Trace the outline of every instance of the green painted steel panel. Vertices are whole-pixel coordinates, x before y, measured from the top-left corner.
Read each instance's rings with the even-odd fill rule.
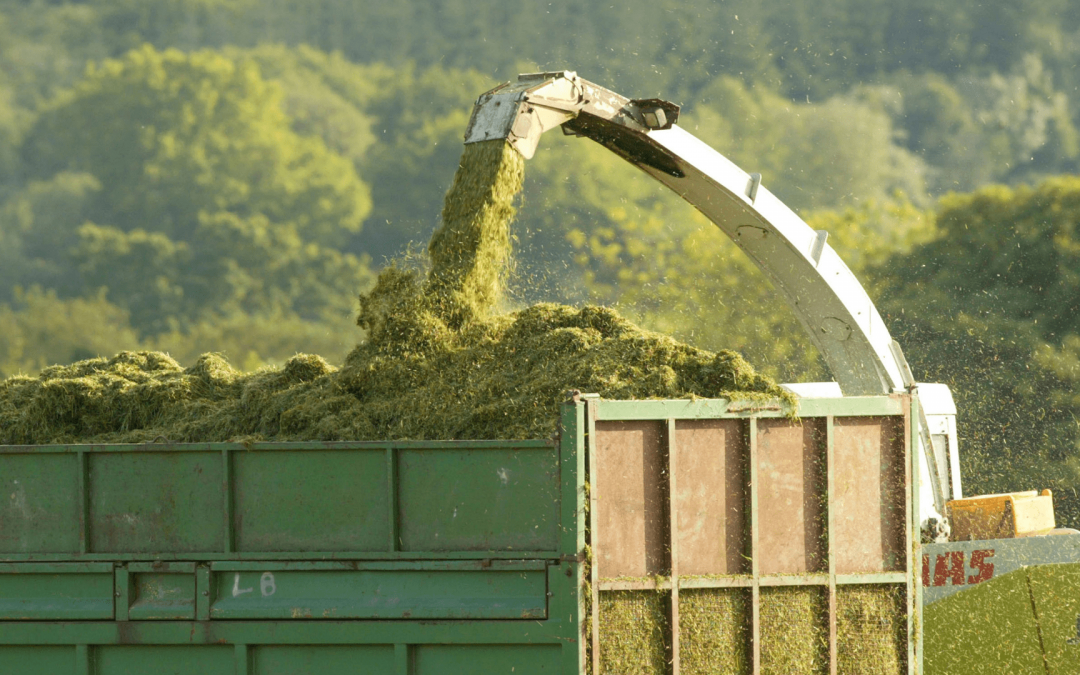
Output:
[[[211,607],[211,619],[333,619],[352,618],[375,619],[543,619],[547,615],[546,571],[339,571],[221,572],[214,575],[215,599]]]
[[[389,500],[385,450],[321,450],[308,449],[287,451],[250,451],[234,453],[236,545],[238,551],[266,552],[283,551],[372,551],[387,550]]]
[[[44,573],[0,574],[0,620],[77,620],[112,619],[114,615],[113,593],[114,589],[112,570],[106,573]]]
[[[127,614],[130,620],[190,620],[195,618],[196,582],[194,571],[185,574],[165,573],[135,573],[132,585],[132,600]]]
[[[41,552],[78,553],[80,547],[79,534],[80,511],[79,506],[78,456],[74,454],[0,454],[0,525],[0,553]]]
[[[315,675],[395,675],[395,649],[393,645],[322,645],[302,646],[284,645],[280,646],[257,646],[252,649],[252,675],[298,675],[308,673]]]
[[[1056,564],[1035,566],[1027,569],[1032,599],[1034,603],[1049,674],[1054,675],[1080,675],[1080,563],[1074,564]]]
[[[559,544],[560,491],[557,448],[545,448],[534,450],[399,450],[398,471],[399,544],[402,551],[500,550],[557,551]]]
[[[75,646],[0,646],[0,675],[67,675],[75,673]]]
[[[547,561],[534,559],[502,560],[488,558],[484,559],[441,560],[353,560],[345,561],[323,560],[293,561],[221,561],[211,563],[211,569],[216,572],[313,571],[476,571],[544,571],[547,567]],[[0,564],[0,572],[4,568]]]
[[[924,663],[926,675],[984,675],[988,673],[1045,673],[1039,634],[1033,611],[1026,569],[1019,569],[974,586],[926,606],[924,610]]]
[[[565,644],[576,636],[576,626],[567,616],[553,611],[548,620],[498,620],[466,621],[402,620],[380,621],[347,620],[303,621],[292,620],[270,621],[253,620],[167,621],[6,622],[0,625],[0,645],[68,645],[88,642],[94,644],[169,644],[182,645],[205,644],[372,644],[407,643],[448,644],[459,643],[482,644]]]
[[[530,441],[297,444],[168,444],[0,448],[0,461],[35,479],[34,494],[54,510],[50,532],[0,527],[13,544],[0,552],[1,597],[15,602],[28,595],[49,613],[56,596],[64,616],[0,622],[0,659],[19,664],[15,671],[109,675],[136,673],[401,673],[577,673],[580,659],[580,565],[558,559],[582,554],[584,488],[582,406],[564,416],[566,442]],[[79,620],[71,613],[96,577],[96,612]],[[74,589],[38,593],[32,587],[52,578],[77,579]],[[0,470],[0,487],[13,480],[14,471]]]
[[[126,645],[122,646],[102,646],[93,648],[94,675],[235,675],[234,650],[232,646],[193,646]]]
[[[559,672],[561,647],[548,645],[492,645],[418,645],[413,648],[412,663],[412,675],[492,675],[496,674],[529,675],[546,675]]]
[[[221,550],[223,545],[222,492],[224,478],[220,453],[204,452],[144,452],[140,453],[91,453],[89,463],[90,487],[90,532],[91,550],[98,552],[134,552],[139,553],[212,551]]]

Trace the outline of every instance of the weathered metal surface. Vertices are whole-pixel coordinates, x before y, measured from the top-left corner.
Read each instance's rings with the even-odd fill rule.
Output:
[[[260,444],[251,448],[237,445],[68,446],[0,448],[0,477],[12,487],[10,499],[1,500],[0,560],[268,559],[337,556],[346,558],[515,556],[559,549],[560,496],[559,451],[550,441],[408,444]],[[85,475],[80,479],[80,462],[86,462]]]
[[[5,566],[0,569],[0,620],[77,620],[112,619],[114,615],[114,584],[112,567],[106,564],[92,567],[75,565],[53,565],[49,566]]]
[[[397,505],[400,550],[405,551],[462,551],[511,550],[526,551],[557,550],[559,543],[560,495],[557,448],[542,448],[530,451],[493,449],[484,451],[411,449],[399,451]]]
[[[210,609],[210,619],[541,619],[547,617],[546,570],[542,567],[532,571],[518,570],[431,571],[417,570],[315,570],[280,571],[258,570],[214,573],[212,583],[214,597]]]
[[[746,440],[743,426],[737,419],[689,420],[676,422],[677,488],[673,502],[678,516],[677,537],[680,575],[741,574],[749,573],[746,519],[747,514],[746,473]]]
[[[128,620],[192,620],[196,618],[196,582],[195,565],[191,563],[174,563],[168,566],[163,565],[155,569],[152,564],[133,563],[126,566],[129,586],[125,597],[122,593],[120,600],[126,600]]]
[[[10,497],[0,505],[0,673],[239,673],[355,672],[356,667],[401,675],[421,673],[579,673],[583,662],[580,591],[584,556],[584,404],[564,408],[562,441],[262,444],[0,447],[0,480]]]
[[[929,607],[953,595],[1017,570],[1038,565],[1056,566],[1080,561],[1080,535],[1067,535],[930,544],[921,548],[921,575],[925,605]]]
[[[214,551],[222,549],[224,542],[220,519],[223,478],[219,453],[209,452],[171,453],[152,452],[120,453],[96,453],[89,453],[89,539],[91,550],[104,553],[128,552],[133,553]]]
[[[367,450],[312,450],[293,452],[255,450],[229,453],[233,478],[234,547],[237,551],[270,552],[314,550],[327,551],[381,551],[387,549],[389,497],[386,480],[386,453],[380,447]]]
[[[833,427],[834,451],[832,509],[832,532],[837,573],[846,574],[868,572],[902,571],[905,567],[904,540],[906,500],[904,477],[904,439],[903,418],[865,417],[836,419]]]
[[[670,574],[669,537],[666,475],[667,461],[664,446],[665,428],[661,422],[603,422],[596,425],[594,474],[592,484],[597,496],[597,530],[602,533],[604,545],[594,550],[599,578],[634,577]]]
[[[0,551],[9,552],[31,550],[46,553],[78,553],[80,545],[80,528],[78,456],[73,453],[48,455],[32,454],[0,455]]]
[[[799,574],[827,571],[825,530],[826,518],[824,495],[826,491],[824,428],[819,421],[808,418],[799,422],[764,420],[758,422],[758,437],[757,454],[759,544],[753,555],[760,559],[761,575],[782,574]]]

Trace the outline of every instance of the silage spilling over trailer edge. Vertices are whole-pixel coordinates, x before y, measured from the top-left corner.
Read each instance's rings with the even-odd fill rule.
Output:
[[[522,183],[524,159],[502,140],[466,145],[456,177],[446,198],[442,225],[431,242],[432,267],[427,279],[393,265],[383,271],[374,289],[362,297],[358,323],[368,330],[368,339],[353,350],[339,370],[317,356],[298,355],[281,367],[241,374],[218,354],[208,354],[186,369],[161,352],[130,352],[46,369],[37,377],[15,376],[0,383],[0,443],[144,442],[163,437],[172,441],[491,439],[548,437],[555,431],[558,404],[571,387],[614,399],[661,397],[779,398],[791,401],[791,396],[733,352],[710,353],[636,327],[607,308],[540,304],[508,315],[494,313],[510,255],[509,224]]]

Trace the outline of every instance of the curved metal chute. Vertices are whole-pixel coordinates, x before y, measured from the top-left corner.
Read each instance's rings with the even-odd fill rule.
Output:
[[[521,75],[516,83],[503,85],[479,96],[466,135],[466,143],[505,138],[530,159],[543,132],[561,125],[565,133],[590,138],[619,155],[674,191],[709,219],[758,265],[788,302],[823,357],[844,396],[879,395],[913,390],[917,385],[903,355],[865,289],[827,241],[827,232],[814,230],[763,186],[759,174],[748,173],[677,124],[679,106],[658,99],[630,100],[566,71]],[[932,442],[924,419],[922,495],[926,500],[921,508],[926,517],[941,517],[946,499],[960,497],[960,480],[956,465],[955,424],[946,444]],[[933,385],[942,410],[925,410],[927,417],[955,416],[950,393],[940,385]]]

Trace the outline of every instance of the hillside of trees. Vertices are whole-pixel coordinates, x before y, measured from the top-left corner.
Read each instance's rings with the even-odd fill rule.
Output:
[[[1066,0],[1001,0],[891,3],[875,0],[596,3],[294,0],[0,0],[0,377],[130,348],[164,349],[186,364],[205,351],[223,352],[236,366],[251,370],[303,351],[339,360],[363,335],[355,325],[356,299],[387,261],[424,249],[461,153],[461,137],[476,95],[522,71],[569,69],[632,97],[660,96],[683,104],[682,124],[763,181],[829,239],[870,290],[920,379],[950,383],[958,399],[968,492],[1054,487],[1068,523],[1080,523],[1080,79],[1080,4]],[[548,134],[528,169],[516,230],[512,306],[545,300],[610,304],[641,324],[708,348],[737,348],[761,369],[784,380],[829,378],[827,370],[784,305],[753,265],[695,212],[611,154],[588,141]]]

